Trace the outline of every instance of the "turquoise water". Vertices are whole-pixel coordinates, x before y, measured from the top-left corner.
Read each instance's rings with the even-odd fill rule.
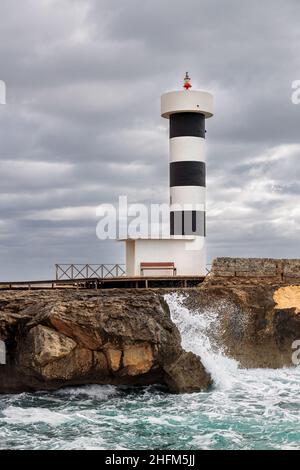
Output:
[[[209,334],[216,320],[214,312],[189,312],[182,304],[181,298],[171,294],[167,298],[174,320],[181,331],[184,347],[201,355],[206,366],[213,375],[215,386],[210,392],[193,394],[172,395],[157,387],[148,387],[137,389],[107,386],[90,386],[67,389],[52,393],[25,394],[0,397],[0,449],[300,449],[300,443],[300,369],[266,370],[242,370],[236,362],[225,357],[222,352],[215,349]]]

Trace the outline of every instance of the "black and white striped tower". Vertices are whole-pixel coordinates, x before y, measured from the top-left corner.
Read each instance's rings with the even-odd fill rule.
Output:
[[[190,79],[187,72],[184,82],[183,90],[174,91],[163,94],[161,98],[161,116],[170,120],[170,236],[195,236],[196,243],[195,245],[196,251],[201,252],[199,257],[200,271],[205,271],[206,257],[205,259],[206,213],[206,169],[205,146],[205,119],[213,116],[213,97],[210,93],[200,90],[191,90]]]

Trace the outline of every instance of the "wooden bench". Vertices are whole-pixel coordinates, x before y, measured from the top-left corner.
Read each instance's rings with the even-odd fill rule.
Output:
[[[141,262],[140,264],[141,274],[143,277],[145,269],[146,270],[172,270],[173,272],[173,276],[176,276],[177,271],[174,263],[172,262]]]

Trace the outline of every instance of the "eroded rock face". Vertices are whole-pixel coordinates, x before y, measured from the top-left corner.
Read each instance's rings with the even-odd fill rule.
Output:
[[[42,367],[52,362],[56,361],[69,355],[77,346],[74,341],[63,334],[44,326],[38,325],[31,329],[28,334],[25,341],[20,343],[19,358],[20,362],[26,367],[36,366]]]
[[[0,297],[0,339],[5,341],[7,348],[7,365],[0,367],[0,392],[5,393],[32,390],[49,390],[67,386],[95,383],[100,384],[147,384],[158,383],[167,385],[172,392],[183,392],[198,391],[207,388],[211,382],[210,377],[205,371],[199,357],[183,351],[179,332],[171,320],[168,307],[159,294],[151,291],[138,291],[115,290],[98,293],[91,291],[47,291],[25,292],[1,292]]]
[[[300,260],[249,259],[221,258],[214,261],[212,271],[198,291],[191,293],[188,303],[192,307],[203,311],[208,310],[216,312],[218,321],[214,333],[214,341],[230,356],[238,360],[242,367],[257,367],[278,368],[293,365],[294,342],[300,340],[300,284],[296,282],[300,277]]]
[[[291,286],[281,287],[275,291],[273,297],[276,304],[276,309],[285,309],[296,308],[296,313],[300,313],[300,285],[289,285]]]
[[[153,352],[151,347],[148,343],[138,345],[127,345],[124,347],[123,364],[127,374],[131,376],[135,376],[140,374],[144,374],[150,371],[153,365],[154,361]]]

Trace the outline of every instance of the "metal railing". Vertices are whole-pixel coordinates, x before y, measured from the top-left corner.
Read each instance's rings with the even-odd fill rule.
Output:
[[[210,274],[212,268],[212,264],[206,264],[206,270],[207,274]]]
[[[56,264],[56,280],[65,280],[88,279],[92,279],[99,278],[97,279],[112,278],[121,277],[126,274],[125,265],[119,264]]]

